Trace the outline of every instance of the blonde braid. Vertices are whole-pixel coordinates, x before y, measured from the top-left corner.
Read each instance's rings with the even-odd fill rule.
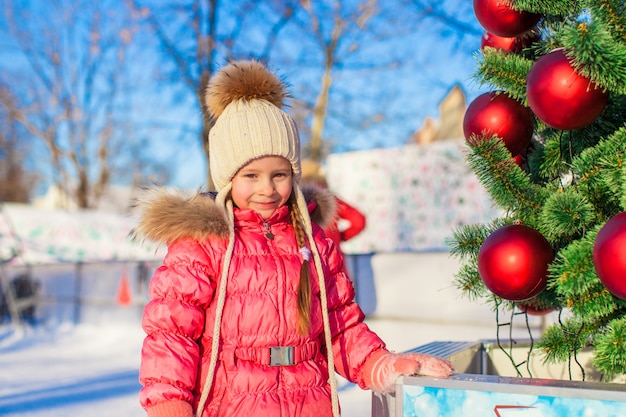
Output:
[[[308,333],[311,323],[310,308],[311,310],[311,292],[310,279],[309,264],[308,260],[304,259],[300,271],[300,278],[298,288],[297,309],[298,307],[298,330],[301,335],[305,335]],[[296,199],[291,198],[290,212],[291,218],[299,248],[306,247],[306,241],[305,232],[303,228],[301,220],[299,218],[299,213]]]
[[[313,264],[317,272],[320,295],[321,310],[324,329],[324,337],[326,345],[326,349],[329,373],[329,382],[331,390],[331,398],[333,417],[340,417],[336,375],[335,374],[334,356],[332,346],[332,337],[327,298],[325,278],[321,257],[318,249],[313,237],[312,224],[307,209],[307,204],[300,188],[296,186],[294,189],[296,196],[297,205],[301,218],[304,231],[310,245],[310,249],[313,256]]]

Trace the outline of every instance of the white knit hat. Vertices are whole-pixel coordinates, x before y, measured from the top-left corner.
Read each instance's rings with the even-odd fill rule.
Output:
[[[209,167],[212,179],[218,191],[222,191],[229,183],[238,170],[252,160],[265,156],[282,156],[291,162],[295,183],[299,182],[301,174],[300,157],[300,141],[297,127],[292,117],[282,110],[283,102],[288,95],[285,87],[281,80],[258,61],[249,60],[233,62],[223,68],[213,76],[208,85],[205,97],[207,108],[216,121],[209,133]]]

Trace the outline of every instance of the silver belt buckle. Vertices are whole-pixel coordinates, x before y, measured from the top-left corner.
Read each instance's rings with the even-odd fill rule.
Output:
[[[293,356],[294,346],[275,346],[270,348],[270,366],[289,366],[294,365],[294,354]]]

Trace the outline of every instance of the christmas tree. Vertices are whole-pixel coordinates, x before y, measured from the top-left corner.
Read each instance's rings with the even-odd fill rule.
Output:
[[[448,242],[452,254],[462,262],[455,278],[455,283],[469,299],[487,301],[498,311],[533,313],[554,312],[559,319],[544,330],[533,346],[546,363],[575,363],[576,356],[585,349],[593,352],[592,366],[607,380],[626,373],[626,8],[624,0],[474,0],[474,11],[485,32],[477,58],[476,80],[490,90],[470,103],[465,115],[464,128],[468,151],[467,161],[498,207],[502,209],[502,216],[486,224],[469,225],[456,229]]]

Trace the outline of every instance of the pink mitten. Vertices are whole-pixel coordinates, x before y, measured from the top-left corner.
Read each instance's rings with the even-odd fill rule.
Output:
[[[395,382],[399,376],[419,375],[437,377],[448,377],[454,370],[453,366],[449,361],[432,355],[415,353],[398,354],[389,352],[385,350],[380,350],[371,354],[366,361],[363,368],[363,379],[366,386],[372,391],[384,393],[393,392],[395,388]]]
[[[192,407],[190,404],[181,400],[169,400],[155,405],[147,409],[147,417],[193,417],[194,415]]]

